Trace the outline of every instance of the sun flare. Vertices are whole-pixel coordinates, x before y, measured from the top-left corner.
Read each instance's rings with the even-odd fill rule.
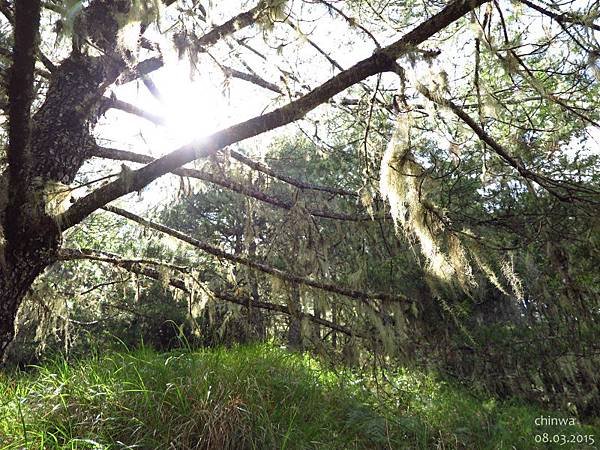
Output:
[[[165,120],[165,131],[170,138],[181,142],[182,144],[207,135],[217,130],[224,121],[226,114],[227,107],[225,98],[217,92],[215,86],[211,83],[207,74],[191,74],[188,64],[180,63],[166,67],[154,76],[154,82],[158,88],[161,96],[160,100],[153,98],[154,102],[158,103],[159,113]]]

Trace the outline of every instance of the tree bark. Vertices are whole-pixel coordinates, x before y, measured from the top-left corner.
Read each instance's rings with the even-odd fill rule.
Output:
[[[100,113],[98,105],[106,86],[114,82],[125,66],[124,62],[113,56],[91,57],[75,51],[53,71],[45,100],[37,112],[30,118],[31,98],[26,98],[32,89],[33,77],[28,75],[27,69],[32,75],[39,23],[28,2],[18,2],[15,13],[15,44],[11,74],[9,137],[9,167],[0,177],[0,252],[0,360],[14,336],[16,315],[23,298],[34,281],[48,266],[56,261],[61,242],[61,230],[55,219],[47,213],[43,193],[48,182],[70,183],[89,155],[90,144],[93,140],[90,132]],[[104,2],[96,1],[90,7],[108,8]],[[117,35],[104,32],[105,39],[115,39]],[[101,15],[110,13],[100,11]]]
[[[20,245],[10,245],[0,261],[0,361],[3,357],[7,347],[14,337],[15,329],[15,319],[20,304],[36,277],[43,272],[46,267],[56,261],[57,253],[61,240],[61,233],[53,220],[47,217],[34,228],[30,229],[28,233],[22,233]]]

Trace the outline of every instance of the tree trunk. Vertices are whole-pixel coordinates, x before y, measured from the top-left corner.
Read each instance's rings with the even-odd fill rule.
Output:
[[[91,131],[101,113],[102,97],[106,86],[111,85],[127,66],[114,50],[116,39],[116,26],[96,26],[94,20],[116,20],[110,2],[95,0],[84,11],[88,29],[94,30],[95,35],[87,36],[99,45],[100,37],[105,55],[94,57],[80,53],[77,48],[52,72],[45,100],[31,120],[31,137],[29,146],[31,159],[27,174],[31,192],[23,193],[23,199],[7,198],[10,194],[8,170],[0,174],[0,250],[0,360],[4,358],[5,350],[14,337],[16,315],[22,300],[36,278],[50,265],[55,262],[61,241],[60,226],[46,209],[44,193],[49,182],[71,183],[95,144]],[[122,8],[128,5],[130,1],[120,1],[118,6]]]
[[[301,327],[302,329],[301,316],[301,303],[300,289],[298,283],[293,283],[288,296],[288,308],[290,313],[289,318],[288,335],[287,333],[288,348],[299,351],[302,350],[302,334]]]
[[[4,355],[6,349],[13,339],[15,330],[15,320],[19,305],[31,284],[43,268],[23,261],[22,268],[15,268],[7,273],[2,273],[3,277],[0,280],[0,355]]]
[[[2,361],[7,347],[15,336],[15,320],[18,309],[23,299],[37,276],[43,272],[45,268],[56,260],[56,256],[60,243],[60,233],[54,222],[46,221],[46,227],[38,228],[33,228],[33,232],[23,233],[22,240],[18,246],[8,244],[4,252],[4,256],[0,262],[0,361]]]
[[[264,314],[262,309],[248,305],[248,323],[251,329],[252,337],[255,340],[262,342],[266,339],[266,327]],[[250,288],[250,296],[254,302],[258,303],[260,301],[260,297],[257,274],[253,271],[248,271],[248,280]],[[256,258],[256,254],[257,246],[253,239],[249,246],[249,256],[252,258]]]

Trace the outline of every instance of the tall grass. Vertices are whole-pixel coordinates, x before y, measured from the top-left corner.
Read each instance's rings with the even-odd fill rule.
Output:
[[[69,364],[59,358],[31,372],[0,375],[0,449],[301,449],[313,448],[330,449],[506,449],[553,448],[534,442],[534,434],[549,431],[535,426],[535,417],[553,415],[520,405],[510,405],[474,397],[465,390],[451,386],[419,373],[403,370],[386,374],[391,381],[381,390],[375,389],[371,378],[345,370],[333,371],[309,356],[289,353],[271,345],[160,354],[148,349],[112,353]],[[600,433],[591,426],[576,426],[561,431],[567,433],[594,434],[599,441]]]

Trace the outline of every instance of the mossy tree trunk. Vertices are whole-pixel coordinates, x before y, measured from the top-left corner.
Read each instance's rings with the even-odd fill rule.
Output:
[[[0,360],[14,336],[16,315],[21,302],[35,279],[48,265],[55,261],[60,238],[60,234],[52,222],[46,221],[46,227],[26,230],[21,234],[21,242],[25,244],[20,248],[10,245],[6,248],[0,272]]]
[[[37,276],[56,260],[61,241],[61,227],[50,211],[46,211],[44,193],[49,183],[71,183],[95,144],[90,132],[99,117],[105,88],[117,78],[126,66],[123,61],[111,56],[93,57],[81,54],[76,50],[58,66],[52,70],[44,102],[34,115],[30,116],[32,97],[34,59],[39,23],[39,2],[29,0],[17,3],[14,20],[15,46],[9,84],[9,130],[8,169],[0,175],[0,188],[3,194],[0,199],[0,306],[0,360],[14,336],[16,314],[21,303]],[[116,40],[116,33],[105,34],[105,38]],[[34,14],[37,2],[38,20],[30,20]],[[97,4],[105,5],[101,2],[94,2],[90,8]]]

